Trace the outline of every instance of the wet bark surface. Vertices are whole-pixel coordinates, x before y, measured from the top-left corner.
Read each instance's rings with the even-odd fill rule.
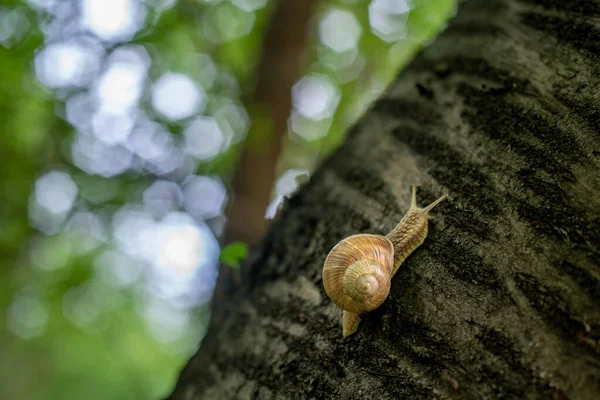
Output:
[[[463,5],[444,33],[416,58],[350,133],[346,142],[289,202],[246,267],[241,288],[218,304],[209,332],[200,349],[182,373],[171,399],[401,399],[600,399],[600,2],[587,0],[473,0]],[[341,311],[326,297],[321,280],[321,267],[327,253],[342,238],[360,232],[387,234],[408,209],[412,184],[419,184],[418,201],[424,206],[446,191],[451,197],[435,209],[427,241],[405,261],[393,280],[389,297],[379,309],[364,315],[356,335],[341,339]]]

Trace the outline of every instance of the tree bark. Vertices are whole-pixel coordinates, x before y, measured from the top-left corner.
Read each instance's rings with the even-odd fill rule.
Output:
[[[260,249],[246,265],[242,288],[218,304],[206,339],[182,373],[171,399],[417,399],[446,398],[455,399],[600,399],[600,2],[589,0],[475,0],[465,3],[447,29],[403,71],[393,85],[351,131],[345,144],[319,168],[310,182],[291,199],[262,242]],[[360,232],[387,234],[408,208],[412,184],[419,184],[418,201],[424,206],[446,191],[451,196],[435,210],[427,241],[405,261],[393,280],[390,295],[380,308],[363,316],[357,334],[341,340],[341,311],[326,297],[321,280],[321,267],[327,253],[342,238]]]

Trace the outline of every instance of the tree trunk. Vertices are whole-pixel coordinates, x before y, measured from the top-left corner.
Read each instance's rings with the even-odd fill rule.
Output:
[[[292,198],[263,241],[259,252],[247,263],[242,288],[218,304],[208,334],[199,351],[183,371],[171,399],[429,399],[433,398],[600,399],[600,2],[591,0],[474,0],[463,5],[445,32],[420,54],[350,133],[346,142],[314,175],[311,181]],[[408,209],[412,184],[419,184],[418,203],[424,206],[446,191],[451,197],[435,209],[426,242],[406,260],[394,278],[389,297],[379,309],[364,315],[357,333],[342,340],[341,311],[325,296],[320,273],[326,254],[342,238],[360,232],[386,234]]]

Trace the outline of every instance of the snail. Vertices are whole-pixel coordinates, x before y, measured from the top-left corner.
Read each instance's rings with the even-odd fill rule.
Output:
[[[390,282],[404,260],[417,248],[424,242],[428,232],[428,213],[437,205],[449,195],[445,194],[425,208],[418,208],[416,200],[416,187],[413,186],[411,205],[407,213],[391,232],[385,236],[372,234],[358,234],[347,237],[334,246],[326,258],[323,268],[323,283],[327,294],[332,301],[343,310],[343,336],[347,337],[357,330],[360,320],[359,314],[373,310],[380,306],[387,297],[390,289]]]

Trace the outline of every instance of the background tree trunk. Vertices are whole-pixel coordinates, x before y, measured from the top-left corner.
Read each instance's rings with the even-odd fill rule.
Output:
[[[311,181],[294,196],[262,242],[261,250],[247,263],[242,288],[218,304],[210,330],[199,351],[184,370],[171,399],[249,399],[322,398],[332,399],[463,398],[600,399],[600,22],[600,2],[589,0],[474,0],[463,5],[447,30],[419,55],[349,134],[347,142],[316,172]],[[320,271],[326,254],[340,239],[357,232],[387,233],[407,211],[412,184],[419,184],[418,202],[425,205],[447,190],[451,197],[436,209],[427,240],[403,265],[393,281],[390,296],[381,307],[365,316],[356,335],[341,340],[341,311],[325,296]]]

